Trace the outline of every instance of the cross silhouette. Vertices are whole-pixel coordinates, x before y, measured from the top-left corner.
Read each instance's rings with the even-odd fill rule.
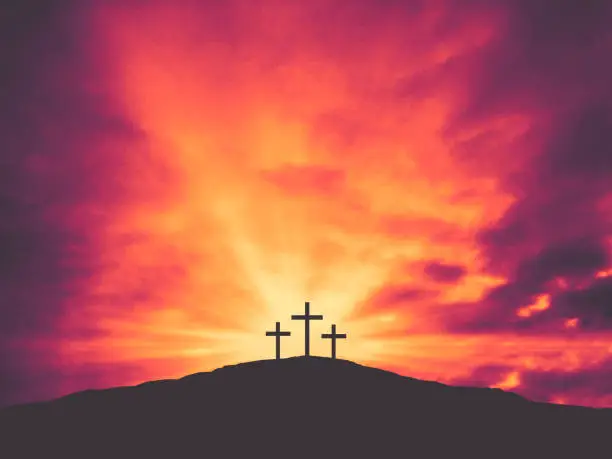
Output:
[[[332,324],[331,334],[323,334],[320,336],[324,339],[331,339],[332,357],[332,359],[336,359],[336,340],[339,339],[346,339],[347,337],[346,333],[341,334],[337,334],[336,331],[336,324]]]
[[[305,302],[305,315],[292,315],[291,318],[293,320],[304,320],[305,324],[305,355],[308,356],[310,355],[310,340],[309,336],[310,332],[310,320],[322,320],[324,316],[320,315],[310,315],[310,311],[309,302]]]
[[[280,359],[280,349],[281,337],[284,336],[290,336],[292,332],[286,331],[281,331],[280,328],[280,322],[276,322],[276,329],[273,331],[266,331],[266,336],[275,336],[276,338],[276,360]]]

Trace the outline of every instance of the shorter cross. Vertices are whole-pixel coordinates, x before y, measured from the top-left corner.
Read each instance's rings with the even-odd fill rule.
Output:
[[[336,339],[346,339],[347,337],[346,333],[338,334],[336,332],[336,325],[332,323],[332,329],[330,334],[323,334],[320,336],[324,339],[331,339],[332,357],[332,359],[336,359]]]
[[[280,342],[282,336],[290,336],[292,332],[286,331],[281,331],[280,328],[280,322],[276,322],[276,329],[273,331],[266,331],[266,336],[275,336],[276,338],[276,360],[280,359]]]

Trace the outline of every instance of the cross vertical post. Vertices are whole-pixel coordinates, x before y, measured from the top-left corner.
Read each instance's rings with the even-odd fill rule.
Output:
[[[322,320],[324,316],[320,315],[310,315],[310,307],[309,302],[305,302],[305,313],[302,315],[292,315],[291,318],[293,320],[304,320],[305,324],[305,355],[308,356],[310,355],[310,320]]]
[[[266,331],[266,336],[274,336],[276,339],[276,359],[279,360],[280,358],[280,351],[281,337],[284,336],[290,336],[292,332],[286,331],[281,331],[280,328],[280,322],[276,322],[276,327],[274,331]]]
[[[332,357],[330,358],[335,359],[336,359],[336,340],[339,339],[346,339],[348,335],[344,333],[340,334],[336,333],[336,324],[332,324],[332,326],[331,333],[327,334],[323,334],[320,336],[324,339],[330,339],[331,341]]]

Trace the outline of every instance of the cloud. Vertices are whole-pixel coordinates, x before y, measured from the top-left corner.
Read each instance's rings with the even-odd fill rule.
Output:
[[[96,261],[91,258],[93,234],[89,230],[104,221],[104,203],[115,202],[117,190],[104,172],[113,167],[108,145],[127,145],[138,137],[137,130],[113,111],[96,89],[95,70],[79,45],[82,34],[78,27],[79,10],[66,2],[63,6],[30,2],[12,4],[2,22],[2,43],[10,48],[0,80],[3,104],[0,116],[0,135],[3,139],[3,150],[0,155],[0,307],[0,348],[4,349],[0,373],[5,384],[2,403],[12,399],[23,399],[38,393],[37,375],[54,371],[60,339],[79,334],[93,337],[99,333],[93,326],[85,324],[79,331],[60,330],[61,319],[69,312],[69,304],[77,298],[94,270]]]
[[[425,267],[425,273],[437,282],[446,283],[452,283],[456,282],[464,276],[466,272],[465,267],[458,265],[448,264],[441,262],[435,261],[428,263]]]
[[[593,277],[597,272],[607,267],[610,261],[607,252],[607,248],[602,241],[586,238],[555,245],[548,245],[542,252],[520,264],[515,275],[520,282],[532,282],[537,285],[543,285],[551,280],[559,277],[572,279]]]
[[[476,368],[467,376],[460,378],[456,378],[451,382],[454,384],[464,386],[487,387],[492,387],[501,381],[503,381],[507,374],[512,373],[512,368],[504,365],[483,365]]]
[[[33,380],[56,378],[59,391],[71,369],[94,368],[77,385],[130,380],[123,366],[137,365],[147,377],[168,377],[208,368],[222,361],[263,358],[270,348],[261,331],[307,299],[356,338],[342,347],[348,358],[367,359],[377,366],[409,369],[425,377],[450,379],[470,367],[486,368],[474,377],[480,382],[505,377],[506,361],[545,351],[534,372],[544,370],[549,359],[559,371],[567,363],[558,354],[570,335],[576,348],[590,356],[609,331],[609,279],[600,275],[610,266],[610,144],[611,63],[610,5],[603,1],[501,1],[379,2],[375,0],[291,2],[268,0],[263,7],[251,2],[225,2],[203,8],[201,2],[126,2],[18,3],[0,31],[8,53],[2,76],[0,179],[0,266],[2,350],[1,372],[21,387],[20,398],[41,390]]]
[[[287,165],[270,171],[265,171],[263,175],[264,179],[276,186],[283,192],[290,195],[297,194],[311,194],[331,195],[338,194],[342,189],[344,174],[342,170],[336,170],[320,166],[310,165],[306,166]]]
[[[596,400],[604,398],[609,400],[612,395],[609,384],[612,367],[612,359],[608,358],[596,364],[580,368],[575,371],[530,371],[522,373],[521,378],[523,387],[521,390],[525,396],[537,401],[565,401],[573,400],[575,404],[592,405]]]
[[[374,303],[376,303],[378,309],[393,308],[403,303],[427,297],[428,292],[424,290],[412,287],[404,286],[389,286],[375,295]]]
[[[594,331],[609,330],[612,325],[612,278],[608,277],[606,278],[598,279],[586,287],[573,290],[566,291],[556,296],[553,300],[552,306],[549,314],[543,315],[539,320],[546,320],[550,315],[560,317],[567,319],[578,319],[577,326],[581,331]]]
[[[532,331],[539,328],[563,331],[563,323],[560,319],[577,319],[584,324],[583,330],[600,328],[593,321],[602,320],[600,327],[606,328],[605,314],[593,314],[594,310],[605,308],[606,297],[611,300],[610,292],[603,286],[609,284],[609,278],[597,279],[596,275],[609,265],[609,258],[606,246],[591,239],[581,239],[563,244],[547,246],[543,251],[525,260],[517,266],[513,277],[507,282],[488,291],[484,298],[476,304],[471,306],[463,305],[463,309],[472,308],[472,312],[467,312],[456,320],[461,323],[457,329],[478,331],[507,330],[515,330]],[[543,310],[527,317],[518,316],[519,309],[533,304],[540,295],[549,295],[550,306]]]
[[[490,290],[477,305],[462,307],[466,314],[456,314],[460,329],[481,330],[520,330],[557,325],[564,298],[583,295],[583,288],[571,293],[574,283],[593,281],[597,272],[610,266],[610,226],[600,204],[612,191],[612,146],[611,122],[612,94],[604,80],[612,77],[612,67],[604,57],[612,43],[610,34],[601,17],[610,17],[610,6],[603,2],[588,2],[577,11],[578,5],[572,2],[560,2],[555,8],[556,14],[549,14],[549,2],[516,2],[509,18],[506,39],[499,43],[498,56],[487,60],[490,66],[464,113],[456,122],[460,125],[519,103],[541,114],[541,120],[533,125],[525,142],[535,152],[522,157],[521,167],[504,179],[504,186],[517,198],[499,220],[480,231],[478,238],[488,271],[507,278],[505,283]],[[551,308],[523,320],[516,319],[517,308],[529,305],[541,294],[551,294]],[[551,284],[560,279],[570,283],[570,292],[562,294]],[[594,329],[593,320],[604,320],[601,315],[587,320]],[[572,317],[582,317],[581,310],[575,308]]]
[[[509,375],[514,375],[512,387],[502,387],[503,389],[515,392],[531,400],[541,402],[548,402],[592,406],[602,400],[611,400],[612,394],[609,384],[612,367],[612,359],[609,358],[571,370],[542,370],[518,368],[502,365],[486,365],[475,368],[469,375],[453,380],[453,384],[482,387],[492,387],[503,386],[505,381],[509,383]]]

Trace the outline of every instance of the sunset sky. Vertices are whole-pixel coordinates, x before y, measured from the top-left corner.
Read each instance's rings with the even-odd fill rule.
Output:
[[[329,342],[317,338],[334,324],[349,337],[338,344],[338,357],[420,378],[452,384],[500,387],[536,400],[612,408],[612,2],[605,0],[166,0],[48,1],[18,0],[0,8],[0,405],[52,398],[83,389],[133,384],[213,369],[226,364],[274,357],[274,339],[264,335],[277,321],[294,335],[283,339],[283,356],[303,353],[303,323],[289,320],[310,300],[312,312],[326,317],[312,325],[312,354],[329,356]]]

